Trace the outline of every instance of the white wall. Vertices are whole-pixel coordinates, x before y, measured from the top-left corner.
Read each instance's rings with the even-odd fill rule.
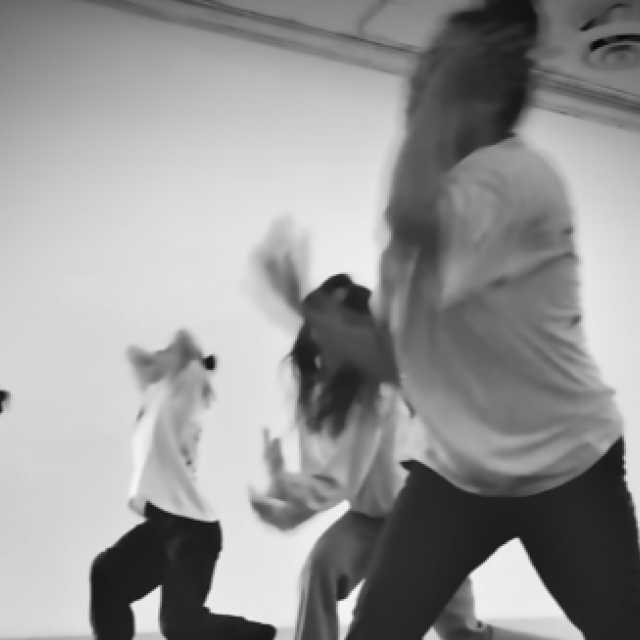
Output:
[[[0,1],[0,219],[0,386],[15,393],[13,408],[0,421],[0,637],[87,633],[88,569],[93,556],[137,522],[124,505],[129,473],[128,429],[137,409],[136,392],[122,354],[132,341],[152,348],[162,344],[176,328],[187,325],[221,358],[216,384],[219,400],[212,413],[201,461],[203,486],[222,514],[226,544],[209,604],[216,608],[288,625],[294,619],[297,573],[310,545],[335,514],[329,514],[291,536],[271,533],[254,519],[246,504],[246,482],[256,473],[261,425],[284,425],[288,409],[276,370],[288,346],[288,336],[266,321],[242,289],[247,253],[275,214],[292,210],[315,233],[314,279],[342,269],[371,284],[374,272],[374,231],[395,134],[403,83],[397,78],[157,22],[70,0]],[[640,310],[628,288],[640,263],[633,248],[640,224],[634,193],[640,161],[640,137],[545,113],[536,113],[528,128],[532,138],[556,157],[569,178],[579,208],[586,277],[587,323],[609,379],[617,386],[629,422],[631,475],[636,495],[640,489],[639,404],[634,395],[640,348],[635,339]],[[482,616],[551,616],[558,612],[515,543],[502,551],[477,574],[477,602]],[[156,629],[157,595],[138,605],[140,631]]]

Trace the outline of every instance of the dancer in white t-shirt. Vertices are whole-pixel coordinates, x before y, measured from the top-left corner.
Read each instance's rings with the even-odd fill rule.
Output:
[[[256,494],[252,500],[252,507],[264,521],[281,530],[289,530],[347,500],[350,509],[324,532],[311,551],[302,574],[301,593],[295,632],[295,640],[339,640],[338,602],[345,599],[366,578],[378,539],[407,474],[401,463],[423,445],[424,431],[411,416],[399,389],[366,376],[356,369],[325,362],[308,323],[300,328],[289,357],[297,387],[296,424],[300,445],[301,471],[294,473],[286,470],[279,439],[266,439],[265,456],[271,476],[271,484],[264,497]],[[433,625],[441,640],[545,640],[539,637],[481,623],[476,617],[471,579],[466,577]],[[352,283],[346,275],[331,277],[319,290],[335,298],[343,308],[363,317],[369,317],[370,290]]]
[[[205,607],[216,563],[222,548],[222,530],[216,513],[199,492],[196,482],[197,449],[202,426],[200,421],[212,397],[208,375],[215,367],[215,357],[204,358],[191,335],[181,330],[168,348],[153,354],[135,348],[129,349],[128,356],[144,393],[144,400],[132,432],[133,474],[129,496],[129,507],[145,520],[96,558],[91,569],[91,623],[97,640],[132,640],[135,634],[134,617],[130,605],[161,586],[160,628],[167,640],[273,640],[276,628],[239,617],[214,614]]]

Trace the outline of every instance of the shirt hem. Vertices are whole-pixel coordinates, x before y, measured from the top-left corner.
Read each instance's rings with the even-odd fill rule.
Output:
[[[426,455],[413,455],[412,460],[428,468],[462,492],[487,498],[524,498],[538,495],[558,488],[578,478],[585,473],[601,459],[617,441],[624,437],[624,430],[616,430],[595,446],[593,451],[594,455],[576,468],[564,474],[560,478],[556,477],[545,480],[543,475],[538,477],[532,476],[532,481],[515,490],[499,491],[486,491],[465,483],[458,478],[434,465],[428,460]]]

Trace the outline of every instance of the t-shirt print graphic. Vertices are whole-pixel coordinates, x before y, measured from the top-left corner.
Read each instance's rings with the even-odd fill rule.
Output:
[[[197,458],[198,448],[202,433],[202,429],[199,425],[192,423],[185,431],[181,448],[181,453],[187,467],[195,478],[197,470]]]

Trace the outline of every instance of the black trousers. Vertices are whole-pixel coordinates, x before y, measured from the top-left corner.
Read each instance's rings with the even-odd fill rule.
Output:
[[[423,465],[413,463],[407,482],[384,529],[356,607],[347,640],[421,640],[464,579],[503,545],[514,538],[520,539],[532,563],[546,587],[570,620],[583,634],[586,640],[640,640],[640,555],[637,522],[633,502],[627,486],[624,456],[624,443],[621,439],[600,461],[578,478],[558,488],[529,497],[515,498],[483,497],[460,490]],[[518,589],[517,582],[504,588]]]
[[[147,596],[159,586],[162,590],[160,620],[161,631],[168,640],[201,640],[226,637],[247,622],[241,617],[212,614],[204,605],[210,591],[215,566],[222,548],[222,534],[220,524],[195,521],[167,513],[148,503],[145,513],[146,520],[123,536],[116,544],[97,556],[92,566],[90,575],[91,591],[90,617],[96,640],[132,640],[135,634],[134,616],[130,604]]]

